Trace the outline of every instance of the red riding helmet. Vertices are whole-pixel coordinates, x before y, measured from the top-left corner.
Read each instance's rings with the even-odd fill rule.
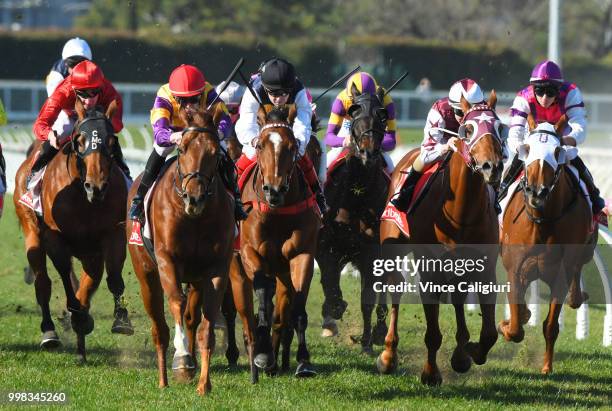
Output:
[[[71,83],[73,88],[77,90],[82,89],[92,89],[99,88],[103,85],[104,76],[101,69],[94,63],[86,59],[75,66],[71,75]]]
[[[206,82],[205,78],[202,72],[194,66],[184,64],[174,69],[169,78],[169,87],[170,91],[174,96],[181,97],[191,97],[199,94],[204,90]]]

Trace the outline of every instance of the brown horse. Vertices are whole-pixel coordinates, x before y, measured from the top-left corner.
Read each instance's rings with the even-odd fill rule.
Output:
[[[323,218],[324,225],[320,233],[316,258],[321,270],[321,278],[325,299],[322,309],[324,336],[334,335],[338,330],[334,320],[341,319],[347,305],[343,299],[340,287],[340,274],[344,266],[350,262],[360,270],[362,293],[361,309],[363,321],[363,331],[361,336],[354,338],[361,340],[363,352],[372,353],[372,343],[383,344],[387,332],[386,319],[388,310],[386,305],[379,304],[377,308],[377,323],[372,333],[371,318],[374,305],[369,297],[364,294],[371,290],[373,282],[371,253],[362,252],[365,246],[377,245],[379,238],[380,216],[385,208],[388,182],[388,178],[384,173],[385,161],[381,154],[381,145],[386,126],[387,114],[382,103],[384,97],[380,88],[378,95],[362,94],[353,88],[354,103],[348,111],[352,119],[350,132],[353,143],[344,162],[335,168],[333,176],[326,184],[324,192],[330,208]]]
[[[202,395],[208,393],[212,388],[209,375],[210,360],[215,343],[214,334],[214,325],[226,286],[235,228],[232,199],[226,191],[218,172],[218,165],[222,155],[216,126],[224,112],[218,104],[210,114],[203,111],[191,114],[181,110],[180,115],[186,124],[175,161],[159,179],[151,195],[149,210],[153,246],[155,258],[151,258],[144,247],[129,244],[129,249],[135,271],[139,279],[144,306],[152,321],[152,336],[156,346],[160,387],[167,387],[166,354],[169,342],[169,331],[164,314],[163,293],[167,296],[170,310],[175,322],[175,326],[173,370],[176,378],[181,380],[193,378],[195,371],[195,336],[198,325],[202,323],[197,335],[201,356],[201,372],[196,392]],[[189,283],[189,294],[187,299],[181,287],[181,283]],[[132,231],[132,222],[128,221],[126,232],[129,238]],[[137,181],[130,192],[128,202],[135,194]],[[185,324],[187,331],[186,335],[183,330]]]
[[[411,236],[407,239],[395,224],[387,219],[381,222],[380,235],[381,245],[392,244],[446,244],[452,249],[459,244],[498,244],[498,226],[497,217],[487,184],[496,184],[500,181],[502,166],[502,145],[497,127],[500,124],[494,112],[496,97],[493,91],[487,103],[471,107],[463,97],[461,102],[464,113],[457,150],[451,155],[442,175],[435,179],[428,194],[408,217]],[[457,320],[456,347],[451,360],[452,368],[458,372],[468,372],[472,360],[478,364],[485,364],[487,354],[497,339],[494,304],[483,304],[484,296],[479,294],[482,313],[482,325],[479,343],[469,342],[470,336],[466,325],[463,305],[465,294],[453,293],[453,302]],[[441,345],[442,339],[438,321],[440,293],[421,292],[427,325],[425,340],[428,354],[421,376],[422,383],[429,385],[441,385],[442,378],[436,362],[437,352]],[[385,341],[385,349],[378,358],[377,366],[381,373],[393,372],[397,366],[397,347],[399,339],[397,328],[399,305],[394,301],[391,312],[390,326]],[[480,277],[475,276],[469,279],[484,282],[495,281],[495,265],[497,258],[497,249],[487,254],[488,262]],[[393,196],[401,172],[413,161],[414,155],[410,152],[400,162],[393,173],[389,199]],[[454,281],[456,279],[446,280],[439,273],[421,272],[421,283],[429,282]]]
[[[510,199],[504,215],[501,237],[501,257],[508,274],[508,280],[511,284],[509,299],[511,314],[510,320],[501,321],[498,328],[507,341],[521,342],[524,337],[523,325],[530,319],[530,313],[525,304],[525,292],[531,282],[540,279],[550,287],[551,293],[549,312],[543,324],[543,332],[546,343],[546,349],[542,374],[550,374],[553,370],[554,345],[559,332],[558,318],[569,289],[569,306],[577,309],[588,296],[580,290],[580,279],[582,266],[592,259],[598,233],[592,226],[591,208],[583,195],[576,179],[566,165],[567,150],[559,144],[567,120],[564,115],[555,126],[545,123],[536,126],[533,116],[528,116],[531,132],[524,145],[519,148],[519,156],[525,163],[524,173],[516,194]]]
[[[313,194],[309,190],[297,164],[297,143],[289,124],[291,116],[284,110],[275,109],[266,115],[263,111],[258,114],[262,127],[257,146],[257,164],[245,183],[242,197],[244,202],[253,204],[253,209],[241,226],[241,256],[247,278],[241,276],[239,270],[232,270],[231,277],[236,305],[242,318],[252,371],[252,383],[258,380],[258,367],[272,373],[277,371],[277,358],[281,341],[284,347],[282,367],[287,370],[289,363],[289,348],[295,328],[298,337],[297,366],[296,376],[302,377],[315,375],[306,344],[305,332],[307,327],[306,303],[313,272],[314,258],[320,221],[320,217]],[[256,331],[253,313],[253,288],[258,299],[259,305]],[[276,306],[273,311],[272,297],[276,293]],[[273,332],[272,341],[269,334],[272,328]]]
[[[28,157],[17,172],[14,200],[16,212],[25,236],[26,252],[29,264],[35,275],[36,298],[44,316],[41,325],[44,341],[59,345],[49,308],[51,286],[46,267],[46,255],[50,257],[61,277],[67,299],[67,308],[71,315],[72,327],[78,336],[78,353],[80,361],[85,361],[85,336],[93,330],[94,322],[89,313],[91,298],[100,283],[105,265],[109,277],[120,277],[126,255],[123,229],[127,188],[123,175],[111,156],[113,144],[119,144],[108,119],[112,117],[116,104],[112,102],[105,114],[94,109],[86,112],[78,99],[75,107],[78,117],[73,139],[49,162],[42,184],[42,198],[43,216],[40,220],[32,210],[19,203],[19,198],[24,194],[33,154]],[[76,295],[70,277],[73,256],[79,259],[83,266],[83,272]]]

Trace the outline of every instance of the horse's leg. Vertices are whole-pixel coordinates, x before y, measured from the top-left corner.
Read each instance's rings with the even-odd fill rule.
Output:
[[[442,338],[439,326],[439,304],[423,304],[424,310],[427,323],[427,327],[425,335],[425,341],[428,351],[427,359],[424,366],[421,376],[421,383],[432,386],[440,385],[442,382],[442,378],[436,362],[437,352],[441,346]]]
[[[255,365],[254,361],[255,349],[255,338],[254,334],[255,326],[253,296],[253,288],[251,283],[244,272],[239,255],[234,254],[230,266],[230,277],[232,285],[231,288],[236,309],[240,316],[242,321],[244,338],[251,372],[251,383],[258,383],[258,369]]]
[[[471,359],[466,350],[466,345],[469,341],[470,337],[466,322],[463,301],[453,304],[455,312],[457,329],[455,337],[457,345],[451,357],[451,365],[454,370],[459,373],[465,373],[471,368]],[[465,300],[463,296],[462,300]]]
[[[223,275],[212,278],[211,281],[203,281],[203,291],[205,296],[203,305],[202,322],[198,335],[198,339],[201,355],[201,371],[197,389],[198,394],[204,395],[210,392],[212,388],[209,372],[210,370],[210,359],[215,347],[215,339],[214,326],[226,288],[227,280],[227,271]]]
[[[71,320],[77,336],[77,354],[84,363],[86,361],[85,342],[85,335],[89,334],[93,329],[94,325],[93,318],[88,314],[89,312],[92,297],[99,285],[102,278],[104,266],[103,255],[94,255],[82,259],[83,272],[81,277],[79,289],[76,295],[77,298],[87,314],[87,318],[91,320],[91,325],[86,323],[87,327],[83,328],[79,323],[79,314],[72,313]]]
[[[382,353],[377,357],[377,367],[379,372],[383,374],[389,374],[394,372],[397,368],[397,346],[399,342],[399,336],[397,332],[397,328],[399,309],[399,304],[392,304],[390,322],[389,328],[385,340],[385,347]]]
[[[304,253],[294,257],[290,261],[290,266],[291,278],[295,292],[291,305],[292,313],[291,311],[292,321],[297,334],[298,344],[298,349],[296,355],[296,359],[298,363],[295,375],[298,377],[308,377],[316,375],[314,368],[310,362],[310,355],[307,348],[306,339],[306,331],[308,323],[308,317],[306,311],[306,304],[313,272],[314,259],[312,254]]]
[[[486,296],[479,293],[480,305],[482,316],[481,329],[479,341],[478,343],[472,342],[467,342],[466,349],[474,362],[478,365],[482,365],[486,362],[488,353],[498,339],[498,335],[495,323],[495,304],[483,303],[484,298],[490,301],[495,301],[495,297],[490,295]]]
[[[284,372],[288,371],[290,359],[290,347],[286,346],[286,334],[293,331],[291,321],[291,299],[290,295],[291,291],[277,278],[276,287],[276,301],[274,313],[272,338],[275,360],[274,366],[270,373],[275,373],[278,369],[277,362],[281,344],[282,342],[283,348],[281,366],[281,370]]]
[[[163,293],[158,273],[154,270],[145,272],[141,264],[137,264],[137,260],[132,253],[133,264],[140,284],[141,294],[144,306],[152,322],[151,333],[156,348],[159,382],[159,388],[163,388],[168,386],[167,370],[166,363],[167,350],[169,345],[169,330],[164,313],[164,306]]]
[[[114,321],[111,327],[111,332],[127,335],[131,335],[135,332],[128,315],[128,312],[121,300],[125,290],[125,285],[122,276],[122,272],[126,256],[126,247],[125,234],[121,228],[109,236],[106,242],[105,253],[105,263],[107,275],[106,279],[108,288],[112,293],[114,300]]]
[[[186,308],[184,314],[185,327],[188,344],[187,346],[189,354],[191,355],[194,363],[194,367],[197,367],[197,360],[195,354],[195,350],[198,326],[200,325],[202,318],[202,306],[203,292],[201,283],[191,283],[189,289],[187,299]]]
[[[175,335],[173,340],[175,349],[172,366],[174,377],[179,382],[187,382],[194,378],[195,372],[195,365],[193,359],[188,350],[188,343],[184,327],[184,322],[183,317],[186,307],[186,297],[180,283],[175,263],[165,251],[157,250],[156,255],[160,272],[160,276],[161,284],[168,301],[169,308],[175,323]]]
[[[222,312],[226,325],[227,347],[225,355],[229,366],[236,366],[240,354],[237,345],[235,332],[236,318],[237,311],[234,302],[231,282],[228,282],[221,307]]]
[[[546,349],[544,359],[544,364],[542,370],[541,369],[542,374],[549,374],[553,372],[553,367],[554,345],[559,333],[559,325],[558,318],[563,304],[558,301],[563,301],[564,299],[558,299],[553,297],[550,304],[547,317],[543,323],[543,332],[546,343]]]
[[[338,331],[335,321],[341,319],[347,307],[347,302],[343,300],[342,292],[340,286],[340,279],[342,267],[339,256],[333,254],[326,250],[321,250],[319,253],[320,258],[318,259],[321,275],[321,282],[325,298],[322,308],[323,326],[322,337],[329,337],[337,335]]]
[[[508,301],[510,308],[510,320],[501,320],[498,327],[499,332],[503,335],[506,341],[512,341],[518,343],[524,339],[524,330],[523,325],[527,323],[530,317],[530,313],[525,303],[525,299],[526,286],[518,283],[516,273],[508,273],[508,278],[510,282],[510,290],[508,294]]]
[[[253,287],[259,303],[257,321],[255,355],[254,362],[260,368],[265,370],[270,368],[274,365],[275,361],[270,333],[271,329],[273,306],[272,298],[273,298],[275,286],[275,279],[268,276],[262,271],[254,273]]]

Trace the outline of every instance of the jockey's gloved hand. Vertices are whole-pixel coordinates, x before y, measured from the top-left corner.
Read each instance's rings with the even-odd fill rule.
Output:
[[[182,139],[182,132],[178,131],[176,132],[171,133],[170,137],[170,141],[174,144],[180,144],[180,143]]]
[[[51,146],[57,149],[59,149],[58,142],[58,140],[56,132],[53,130],[51,130],[48,135],[48,140]]]

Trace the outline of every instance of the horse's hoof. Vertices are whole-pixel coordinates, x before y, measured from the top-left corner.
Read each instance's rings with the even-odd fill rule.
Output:
[[[111,328],[111,332],[113,333],[127,335],[134,335],[134,328],[128,316],[128,311],[124,308],[122,308],[115,311],[115,319]]]
[[[268,377],[276,377],[279,373],[279,369],[277,364],[273,364],[270,368],[265,369],[265,372]]]
[[[92,316],[85,310],[79,311],[73,311],[70,318],[72,327],[75,333],[82,335],[88,335],[93,331],[94,327],[94,320]]]
[[[421,383],[425,385],[432,386],[440,386],[442,383],[442,377],[438,369],[436,369],[429,373],[424,370],[421,375]]]
[[[34,275],[33,271],[30,266],[26,266],[25,268],[24,266],[24,282],[29,285],[33,284],[35,279],[35,275]]]
[[[375,354],[371,345],[363,345],[362,348],[362,353],[367,355],[370,356],[374,356]]]
[[[228,348],[225,355],[228,362],[228,366],[232,367],[236,367],[239,358],[239,354],[240,354],[237,348],[233,347],[232,349]]]
[[[302,362],[300,363],[299,363],[296,369],[295,376],[301,378],[315,377],[317,374],[313,366],[308,362]]]
[[[395,372],[397,368],[397,361],[396,357],[391,357],[391,360],[386,363],[382,359],[384,352],[377,357],[376,365],[379,372],[379,373],[384,374],[391,374]]]
[[[471,358],[476,365],[482,365],[486,363],[487,358],[486,354],[482,356],[479,343],[469,342],[465,346],[465,350]]]
[[[333,319],[338,320],[342,319],[343,315],[346,310],[348,303],[345,301],[340,299],[331,306],[330,314]]]
[[[83,354],[77,354],[76,359],[77,366],[78,365],[86,365],[87,363],[86,356]]]
[[[212,386],[210,382],[206,383],[208,384],[198,384],[196,390],[199,395],[206,395],[211,392],[212,388]]]
[[[388,331],[388,328],[385,322],[377,322],[372,331],[372,343],[375,345],[384,345],[386,336]]]
[[[252,365],[251,370],[251,384],[257,384],[259,381],[259,371],[257,367],[253,367]]]
[[[326,338],[333,337],[337,335],[338,333],[338,327],[334,319],[330,317],[326,317],[323,322],[322,327],[321,337]]]
[[[40,345],[41,349],[49,350],[57,348],[62,345],[61,341],[55,330],[50,330],[43,333]]]
[[[190,355],[183,355],[181,356],[175,356],[173,359],[172,367],[174,379],[180,383],[188,383],[194,379],[196,371],[195,363]]]
[[[466,373],[471,367],[472,361],[469,355],[464,351],[456,347],[451,358],[451,365],[454,371],[458,373]]]
[[[254,364],[260,369],[264,370],[264,371],[273,367],[274,363],[274,355],[271,353],[260,353],[255,356],[254,360]]]
[[[546,366],[546,365],[542,368],[541,373],[544,375],[548,375],[552,373],[553,372],[553,368],[551,364],[551,366]]]

